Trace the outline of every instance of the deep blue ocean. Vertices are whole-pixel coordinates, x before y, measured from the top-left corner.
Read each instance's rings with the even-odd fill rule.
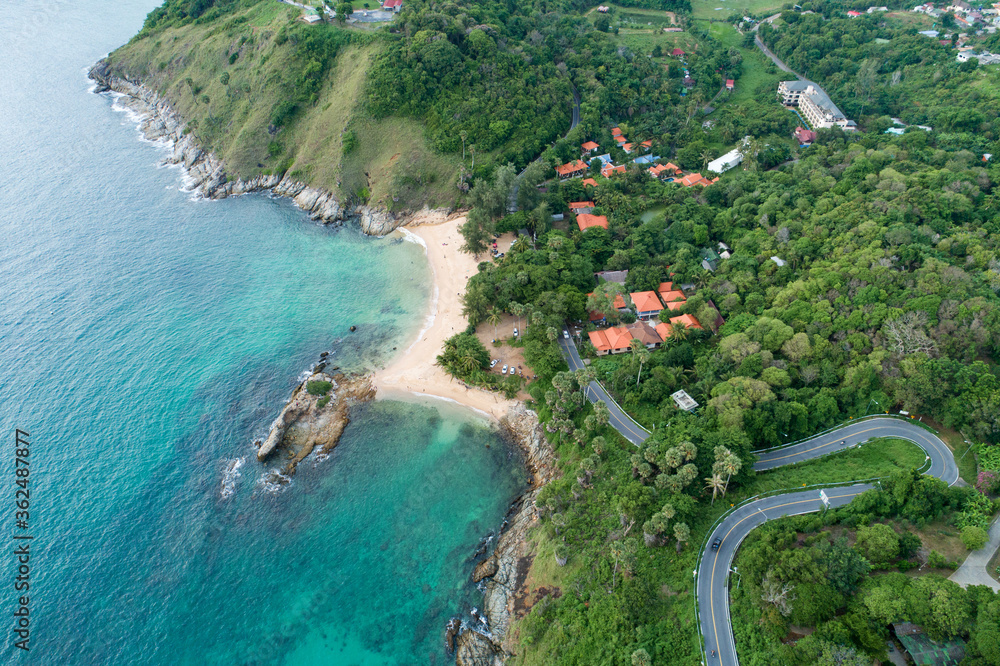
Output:
[[[255,195],[217,202],[195,200],[182,189],[178,170],[158,166],[163,149],[141,140],[133,123],[108,96],[91,94],[85,68],[134,35],[157,0],[27,0],[0,3],[0,358],[0,637],[0,659],[9,664],[445,664],[444,624],[482,601],[468,581],[477,544],[500,520],[527,478],[518,457],[474,414],[445,404],[376,402],[357,408],[338,448],[328,458],[304,460],[291,483],[278,489],[263,482],[269,468],[255,461],[253,440],[264,435],[301,375],[325,350],[344,368],[366,369],[383,362],[421,326],[428,303],[429,271],[420,246],[393,238],[373,239],[352,228],[331,229],[315,224],[287,201]],[[13,535],[30,535],[30,653],[14,648],[15,574]],[[27,530],[15,526],[15,428],[30,432],[30,511]]]

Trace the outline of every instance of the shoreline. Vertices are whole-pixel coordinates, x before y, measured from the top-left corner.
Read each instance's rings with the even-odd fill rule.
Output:
[[[231,179],[222,160],[200,146],[189,131],[184,120],[164,97],[139,81],[134,81],[113,71],[105,56],[87,70],[87,77],[94,82],[93,94],[113,93],[120,96],[121,107],[115,110],[129,112],[143,139],[161,146],[169,153],[160,164],[180,167],[185,191],[192,192],[207,199],[221,199],[253,193],[266,193],[289,198],[312,218],[325,224],[338,224],[356,219],[365,234],[382,237],[408,221],[414,215],[396,216],[386,210],[362,205],[352,208],[345,206],[332,192],[294,180],[287,174],[259,175],[245,180],[241,178]],[[425,209],[417,214],[433,212]]]
[[[463,240],[458,228],[465,218],[463,214],[447,215],[441,212],[419,213],[396,232],[414,236],[424,249],[432,275],[432,296],[425,324],[402,352],[395,356],[387,366],[376,371],[373,377],[377,400],[404,393],[448,400],[490,416],[496,422],[506,416],[510,408],[520,402],[495,393],[467,385],[449,375],[435,363],[446,339],[467,329],[468,323],[462,312],[462,298],[469,278],[477,272],[478,259],[460,251]]]

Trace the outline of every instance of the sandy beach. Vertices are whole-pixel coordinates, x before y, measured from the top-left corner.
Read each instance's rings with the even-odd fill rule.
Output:
[[[374,378],[378,397],[402,397],[403,393],[448,399],[496,418],[502,417],[515,402],[497,394],[467,386],[434,364],[447,338],[464,330],[469,325],[462,313],[462,299],[468,278],[475,273],[478,262],[474,257],[460,251],[463,240],[458,230],[465,216],[448,217],[443,214],[432,212],[419,216],[395,233],[411,234],[419,239],[424,245],[433,276],[434,292],[431,297],[430,325],[421,330],[415,340],[410,341],[407,348],[385,368],[376,372]]]

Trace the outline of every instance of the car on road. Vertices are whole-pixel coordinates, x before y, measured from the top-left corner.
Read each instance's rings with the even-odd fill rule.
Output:
[[[516,339],[517,336],[518,338],[519,332],[517,327],[514,327],[513,331],[513,335]]]
[[[564,339],[569,339],[570,336],[569,335],[568,331],[564,329],[563,334]]]
[[[508,365],[506,364],[502,366],[501,374],[506,374],[508,367]]]
[[[500,361],[500,359],[493,359],[491,362],[490,367],[491,369],[497,365]]]
[[[722,537],[717,537],[712,541],[711,545],[711,549],[714,550],[718,550],[721,545],[722,541]]]

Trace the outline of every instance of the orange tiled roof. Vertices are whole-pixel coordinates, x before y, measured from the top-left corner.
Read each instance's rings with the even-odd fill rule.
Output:
[[[579,160],[575,160],[555,168],[556,173],[561,176],[570,174],[587,169],[587,164]]]
[[[577,202],[572,202],[568,204],[569,209],[572,210],[580,208],[594,208],[595,206],[594,202],[590,201],[581,201]]]
[[[660,295],[664,303],[668,303],[676,301],[687,301],[683,291],[670,289],[664,291],[661,289]],[[660,283],[664,284],[672,285],[672,283]]]
[[[589,332],[589,336],[592,343],[598,351],[609,351],[627,349],[632,338],[632,333],[625,327],[614,327],[602,330]]]
[[[581,231],[585,230],[592,227],[597,226],[607,229],[608,227],[608,221],[606,217],[602,215],[581,214],[577,216],[577,223]]]
[[[664,292],[668,292],[673,290],[673,282],[661,282],[657,290],[661,293],[661,298],[663,293]]]
[[[589,152],[595,150],[600,146],[595,142],[589,141],[581,145],[582,150]]]
[[[619,127],[616,127],[612,128],[612,135],[617,137],[618,136],[622,134],[622,132]]]
[[[662,340],[665,341],[672,335],[672,328],[670,324],[663,322],[656,325],[655,330]]]
[[[632,143],[625,143],[620,147],[627,153],[632,152],[633,148],[634,147]]]
[[[687,327],[701,329],[703,328],[693,316],[689,314],[686,314],[670,318],[671,324],[678,323],[682,323]]]
[[[601,175],[606,178],[610,178],[612,174],[617,173],[625,173],[625,165],[605,165],[601,170]]]
[[[623,297],[621,294],[617,294],[613,303],[613,307],[617,309],[625,309],[628,307],[625,302]]]
[[[582,181],[583,186],[588,186],[597,187],[597,185],[596,181],[592,178],[587,178]]]
[[[641,141],[641,146],[648,148],[652,148],[652,142],[651,140],[647,140],[642,142]]]
[[[638,312],[657,312],[664,309],[655,291],[645,291],[643,292],[635,292],[630,294],[630,298],[635,305]]]

